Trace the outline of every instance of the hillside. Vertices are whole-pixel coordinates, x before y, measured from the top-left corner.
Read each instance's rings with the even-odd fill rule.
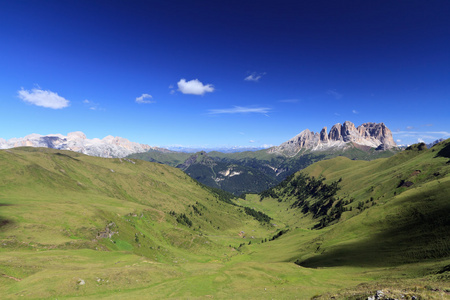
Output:
[[[437,269],[447,270],[450,256],[450,148],[450,140],[446,140],[429,149],[423,144],[414,145],[390,158],[371,161],[354,161],[341,157],[316,163],[292,176],[277,186],[252,199],[254,207],[271,213],[275,204],[291,218],[285,219],[290,226],[303,225],[321,233],[314,238],[309,245],[303,244],[298,253],[294,253],[288,260],[294,260],[300,266],[312,268],[349,267],[378,268],[388,267],[394,270],[403,270],[410,276],[406,270],[414,269],[421,274],[432,274],[431,269],[422,269],[427,263],[433,264],[436,272],[443,274]]]
[[[107,159],[88,156],[73,152],[41,148],[19,148],[0,151],[0,295],[5,299],[24,297],[28,299],[77,297],[90,298],[189,298],[308,299],[312,297],[365,299],[379,290],[399,298],[400,293],[425,299],[442,299],[450,294],[449,276],[450,254],[449,249],[450,139],[427,149],[421,145],[416,145],[392,157],[370,161],[356,161],[341,157],[318,162],[297,173],[262,195],[250,194],[243,199],[230,199],[229,195],[203,186],[178,169],[165,165],[130,159]]]
[[[229,203],[220,195],[198,184],[180,170],[164,165],[126,159],[104,159],[67,151],[61,151],[45,148],[17,148],[0,151],[0,255],[0,294],[14,295],[17,289],[28,298],[45,297],[52,295],[84,295],[77,283],[78,277],[93,280],[94,276],[102,277],[103,291],[122,289],[129,280],[138,280],[127,288],[133,289],[156,281],[153,279],[144,279],[143,274],[160,275],[161,280],[181,275],[175,266],[179,262],[203,262],[220,258],[223,253],[230,252],[229,243],[238,244],[240,231],[258,230],[265,235],[271,231],[241,209]],[[140,264],[138,268],[122,269],[131,262]],[[86,261],[86,265],[80,268],[73,268],[78,262]],[[63,262],[64,257],[71,257],[71,261]],[[91,290],[90,284],[86,284],[85,290]],[[48,259],[55,262],[47,265]],[[103,280],[110,280],[109,286]],[[52,281],[52,289],[47,288]]]

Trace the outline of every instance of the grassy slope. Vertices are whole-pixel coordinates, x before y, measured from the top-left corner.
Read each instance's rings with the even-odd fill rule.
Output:
[[[260,227],[258,222],[241,212],[239,208],[217,200],[214,195],[198,185],[183,172],[168,166],[140,161],[130,162],[126,160],[94,158],[71,152],[46,149],[24,148],[0,151],[0,251],[1,255],[0,272],[0,293],[12,295],[19,290],[29,297],[46,297],[52,295],[77,294],[76,276],[88,278],[99,272],[114,281],[115,273],[123,274],[115,263],[124,259],[140,264],[145,260],[152,263],[144,263],[146,271],[139,275],[119,275],[118,289],[149,284],[142,277],[145,272],[150,278],[155,266],[159,266],[156,275],[162,278],[185,275],[179,270],[175,272],[171,266],[183,262],[201,263],[221,259],[223,254],[231,251],[229,244],[237,244],[240,240],[238,233],[243,230],[258,229],[264,235],[271,230]],[[185,213],[193,223],[192,227],[178,224],[175,217],[169,214],[170,211]],[[111,230],[117,232],[112,238],[96,239],[96,235],[112,223]],[[139,283],[134,283],[129,287],[121,280],[129,276],[138,278]],[[51,289],[43,279],[47,278],[54,283]],[[105,261],[96,263],[98,257],[104,257]],[[72,281],[70,288],[65,285]],[[22,279],[18,283],[13,278]]]
[[[340,158],[315,164],[304,171],[316,176],[322,174],[330,181],[343,177],[341,196],[355,197],[354,205],[368,197],[375,197],[377,204],[358,214],[354,211],[344,213],[342,222],[321,230],[308,230],[317,221],[289,208],[289,203],[267,200],[260,202],[257,195],[249,195],[238,203],[264,211],[273,218],[273,225],[262,225],[242,213],[242,209],[219,201],[179,170],[162,165],[138,161],[134,164],[124,160],[94,158],[70,152],[41,149],[14,149],[0,152],[0,295],[4,298],[44,298],[81,296],[85,298],[199,298],[306,299],[318,294],[332,293],[344,289],[338,296],[367,292],[396,284],[404,288],[419,288],[418,293],[432,299],[441,299],[448,284],[431,273],[450,263],[444,244],[437,256],[424,259],[430,252],[427,248],[412,250],[401,261],[404,240],[398,248],[386,233],[407,223],[401,216],[417,203],[421,204],[424,197],[434,197],[425,207],[432,212],[439,208],[445,212],[449,192],[448,157],[435,158],[436,152],[424,151],[371,162],[361,162]],[[194,222],[191,228],[177,223],[174,217],[167,213],[172,210],[185,214]],[[96,234],[111,222],[113,231],[120,231],[110,239],[95,239]],[[260,243],[285,227],[291,230],[274,241]],[[387,263],[365,244],[370,240],[388,258]],[[402,179],[415,181],[411,188],[396,188]],[[424,236],[419,222],[412,236],[420,238]],[[441,290],[437,292],[428,291],[425,284]],[[292,263],[297,259],[303,260],[304,267]],[[194,212],[192,204],[200,209],[202,216]],[[422,173],[410,176],[419,167]],[[86,285],[78,285],[79,279],[83,279]],[[431,245],[436,245],[437,239],[431,239]],[[397,238],[406,232],[398,231]],[[243,230],[245,239],[238,235]]]
[[[351,211],[344,212],[340,222],[317,232],[317,236],[308,238],[309,243],[299,243],[296,251],[290,252],[291,256],[286,257],[287,261],[298,260],[302,266],[313,268],[364,268],[382,283],[384,278],[401,278],[404,285],[419,286],[421,281],[412,279],[436,272],[449,264],[450,250],[450,162],[449,157],[450,139],[431,149],[419,151],[416,147],[390,158],[373,161],[354,161],[341,157],[316,163],[301,172],[315,177],[323,176],[330,182],[342,179],[340,191],[337,196],[344,199],[353,199]],[[258,196],[251,196],[246,204],[274,215],[289,216],[282,218],[291,226],[301,224],[302,228],[311,226],[319,220],[312,220],[310,216],[302,216],[297,209],[291,209],[290,204],[295,200],[285,196],[280,203],[274,199],[264,199],[261,203]],[[427,280],[431,280],[443,290],[450,288],[448,275],[438,277],[446,280],[435,282],[436,276],[428,275]],[[306,234],[303,229],[295,229],[284,238],[298,242]],[[402,180],[414,183],[411,187],[400,186]],[[364,203],[364,209],[356,209],[360,201]],[[339,297],[349,297],[350,294],[342,293]],[[434,295],[428,294],[424,290],[427,298]],[[299,219],[296,224],[295,213]],[[399,289],[398,283],[393,289]],[[384,282],[385,287],[391,283]]]
[[[180,164],[181,164],[192,155],[192,153],[176,152],[163,152],[155,150],[149,150],[148,152],[142,153],[136,153],[127,157],[134,159],[139,159],[154,162],[158,162],[169,165],[175,167]]]
[[[344,265],[354,264],[361,265],[383,265],[388,266],[446,257],[450,257],[450,197],[450,170],[449,159],[438,155],[439,151],[450,145],[448,141],[429,150],[420,151],[416,149],[402,152],[391,158],[369,162],[359,161],[355,162],[340,158],[316,164],[304,170],[304,172],[316,176],[321,175],[332,181],[342,177],[341,197],[354,199],[352,212],[345,212],[348,221],[336,226],[323,236],[323,247],[329,247],[325,252],[306,261],[304,265],[319,266]],[[410,187],[400,186],[402,181],[408,181],[414,184]],[[364,210],[355,209],[359,202],[364,202]],[[356,214],[353,218],[348,218]]]

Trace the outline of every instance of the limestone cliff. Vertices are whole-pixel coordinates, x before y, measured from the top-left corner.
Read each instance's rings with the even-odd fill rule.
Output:
[[[282,153],[288,155],[294,155],[303,149],[308,149],[312,151],[323,151],[332,148],[341,148],[348,147],[350,143],[366,146],[380,150],[386,150],[397,146],[388,127],[383,123],[365,123],[357,127],[350,121],[346,121],[342,124],[338,123],[332,126],[329,133],[327,135],[327,127],[323,128],[320,133],[315,133],[307,129],[303,131],[298,135],[277,147],[267,150],[272,153]]]

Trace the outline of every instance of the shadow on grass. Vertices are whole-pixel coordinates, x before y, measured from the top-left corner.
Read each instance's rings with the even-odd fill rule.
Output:
[[[4,218],[0,216],[0,230],[1,232],[4,228],[6,226],[13,223],[11,222],[13,221]],[[0,207],[7,206],[11,206],[15,204],[4,203],[0,203]]]
[[[450,206],[446,205],[444,208],[436,209],[425,214],[421,213],[419,209],[415,208],[410,209],[407,217],[400,220],[393,220],[390,229],[378,234],[374,234],[371,238],[332,249],[323,253],[297,263],[304,267],[314,268],[321,267],[349,266],[366,267],[380,267],[393,266],[408,263],[418,262],[429,259],[436,259],[450,256]]]
[[[450,158],[450,142],[447,142],[446,146],[439,151],[436,155],[436,157],[443,157]]]
[[[4,219],[0,217],[0,230],[1,232],[4,228],[5,227],[8,225],[12,224],[14,222],[10,221],[12,220]]]

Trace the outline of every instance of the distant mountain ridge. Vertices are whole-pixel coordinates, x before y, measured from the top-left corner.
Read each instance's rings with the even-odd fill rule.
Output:
[[[342,124],[335,124],[328,133],[325,126],[320,133],[314,133],[307,129],[283,144],[267,149],[253,151],[230,153],[201,151],[193,154],[177,152],[162,153],[158,151],[150,151],[130,155],[129,158],[139,159],[167,164],[181,169],[190,176],[201,183],[211,187],[222,189],[235,195],[240,195],[244,193],[259,193],[277,184],[290,175],[306,167],[315,162],[339,156],[343,156],[355,160],[372,160],[378,158],[391,156],[400,150],[394,141],[391,132],[384,123],[365,123],[357,127],[351,122],[347,121]]]
[[[31,147],[43,147],[61,150],[69,150],[82,153],[88,155],[109,158],[120,158],[125,157],[131,154],[146,152],[150,150],[155,150],[163,152],[167,152],[170,150],[132,142],[125,138],[119,137],[114,137],[110,135],[102,139],[95,138],[93,139],[87,139],[85,133],[78,131],[76,132],[71,132],[66,136],[59,134],[42,135],[38,134],[34,134],[28,135],[22,138],[14,138],[7,140],[0,138],[0,149],[5,149],[28,146]]]
[[[312,151],[322,151],[334,148],[342,148],[347,147],[350,142],[360,146],[374,148],[378,150],[386,150],[397,147],[390,130],[384,123],[374,123],[370,122],[362,124],[356,128],[354,123],[346,120],[342,125],[339,123],[333,125],[329,133],[327,133],[327,127],[323,128],[320,133],[314,133],[308,129],[304,130],[296,136],[278,146],[268,149],[269,153],[281,153],[290,156],[296,155],[301,149],[308,149]]]

